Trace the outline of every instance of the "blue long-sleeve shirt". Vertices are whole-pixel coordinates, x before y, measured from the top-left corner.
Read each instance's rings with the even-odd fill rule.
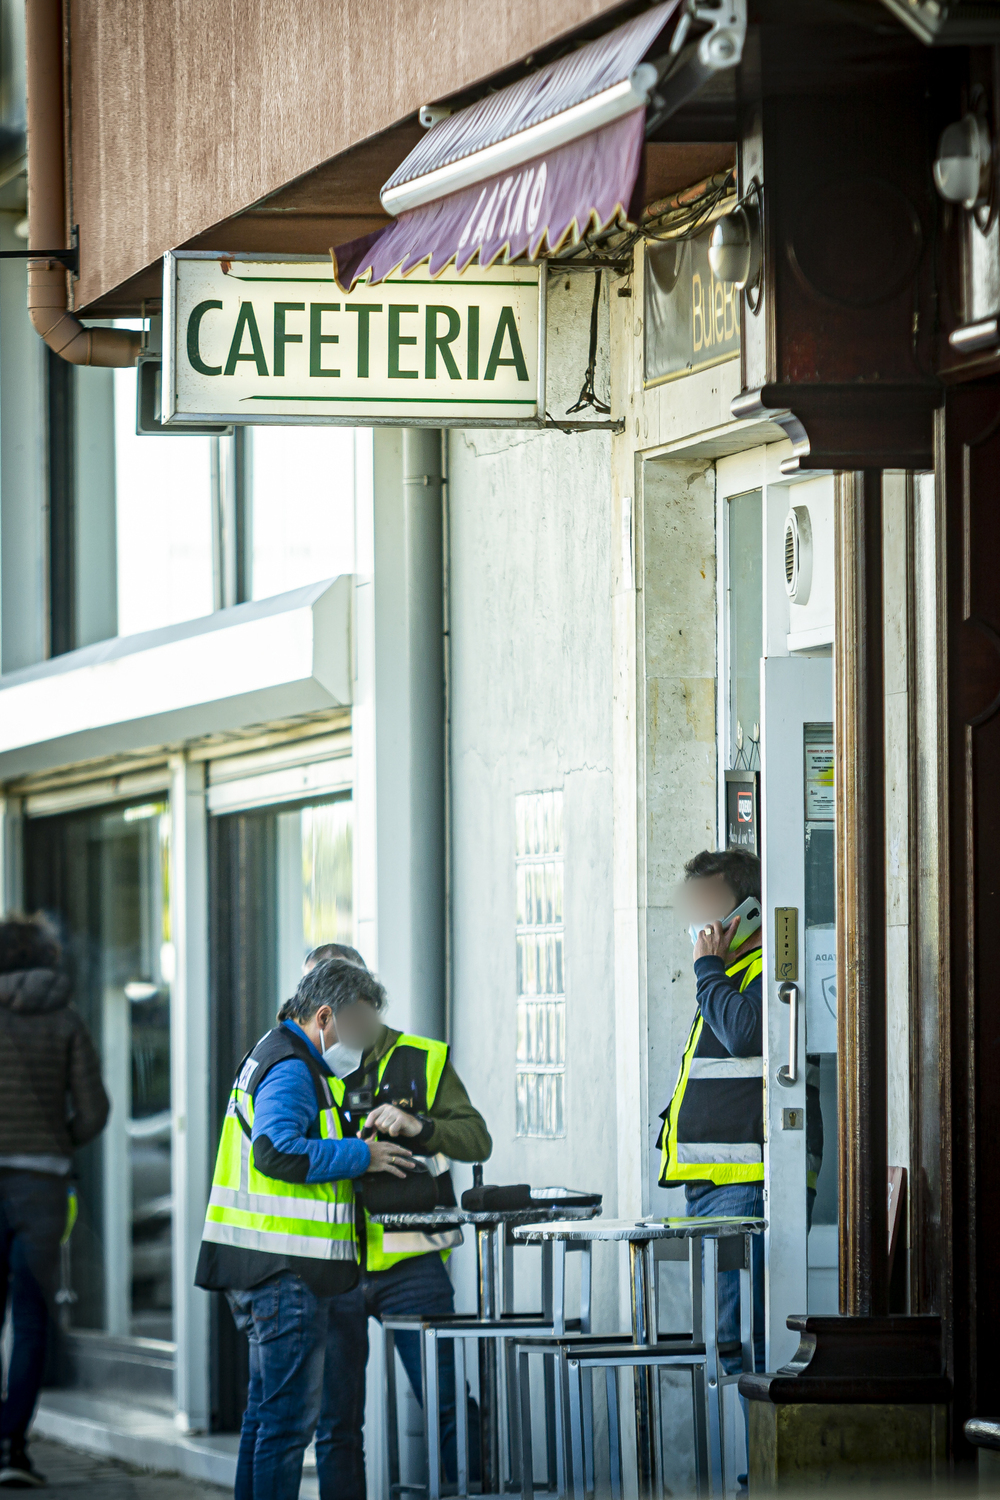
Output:
[[[741,973],[729,978],[726,974],[726,961],[721,957],[708,955],[694,961],[697,990],[697,1004],[705,1021],[731,1055],[735,1057],[760,1056],[763,1050],[762,1033],[762,981],[760,975],[749,982],[744,991],[740,992]]]
[[[351,1138],[341,1140],[320,1137],[315,1088],[306,1062],[292,1057],[274,1065],[258,1088],[255,1096],[252,1141],[254,1162],[258,1170],[279,1180],[300,1183],[318,1183],[360,1176],[370,1165],[370,1150],[363,1140]],[[319,1062],[323,1057],[302,1029],[293,1022],[285,1021],[284,1025],[304,1041]]]

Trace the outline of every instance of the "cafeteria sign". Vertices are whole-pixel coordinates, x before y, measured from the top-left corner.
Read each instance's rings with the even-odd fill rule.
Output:
[[[336,285],[329,257],[226,256],[202,252],[173,252],[164,256],[162,421],[172,426],[210,421],[245,424],[541,425],[545,418],[538,385],[544,385],[544,280],[537,267],[508,266],[429,278],[425,271],[391,277],[371,288],[360,283],[347,295]]]

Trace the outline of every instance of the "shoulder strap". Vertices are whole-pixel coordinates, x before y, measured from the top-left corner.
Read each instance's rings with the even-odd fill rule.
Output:
[[[283,1061],[294,1058],[304,1062],[311,1073],[318,1109],[328,1108],[332,1102],[339,1102],[332,1087],[336,1080],[323,1063],[319,1063],[306,1044],[285,1026],[279,1025],[265,1034],[250,1052],[237,1076],[236,1084],[255,1099],[256,1093],[264,1079],[274,1066]]]

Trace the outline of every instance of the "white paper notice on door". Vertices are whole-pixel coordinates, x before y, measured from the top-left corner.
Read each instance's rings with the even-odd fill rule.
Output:
[[[809,1053],[834,1053],[837,1049],[836,966],[836,928],[832,925],[807,927],[805,938],[806,963],[805,976],[806,1011],[806,1048]]]

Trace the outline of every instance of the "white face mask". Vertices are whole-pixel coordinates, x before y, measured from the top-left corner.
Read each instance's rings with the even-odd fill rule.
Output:
[[[362,1052],[351,1048],[340,1042],[337,1042],[323,1052],[324,1061],[338,1079],[344,1079],[359,1067],[362,1059]]]
[[[722,920],[721,919],[704,919],[700,922],[689,925],[687,930],[693,946],[697,944],[698,939],[701,935],[706,927],[714,920]]]

